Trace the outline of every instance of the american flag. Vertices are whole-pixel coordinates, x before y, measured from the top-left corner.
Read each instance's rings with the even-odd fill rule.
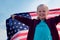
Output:
[[[11,17],[7,19],[6,22],[7,35],[7,40],[27,40],[27,37],[29,29],[28,26],[21,22],[19,22],[18,20],[14,19],[13,21]],[[26,12],[22,13],[14,14],[15,15],[21,16],[31,19],[36,19],[37,17],[37,13],[35,12]],[[60,9],[53,9],[49,11],[49,16],[48,14],[47,19],[53,17],[58,16],[60,13]],[[60,23],[58,23],[58,25],[56,27],[58,31],[58,32],[60,36]]]
[[[11,16],[10,18],[6,20],[6,22],[7,34],[8,40],[26,40],[28,32],[29,29],[27,25],[23,24],[24,23],[17,21],[19,20],[14,19],[16,20],[12,20]],[[31,19],[31,17],[28,12],[24,13],[19,13],[14,15],[16,15],[25,17]]]

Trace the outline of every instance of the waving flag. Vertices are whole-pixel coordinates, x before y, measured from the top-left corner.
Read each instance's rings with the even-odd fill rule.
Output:
[[[17,21],[19,20],[14,19],[16,20],[12,20],[11,16],[10,18],[6,20],[6,22],[7,34],[8,40],[26,40],[28,32],[29,29],[27,25],[23,24],[24,23]],[[28,14],[30,13],[21,13],[17,14],[14,15],[16,15],[25,17],[30,19],[32,17]]]
[[[26,25],[21,22],[20,22],[17,20],[16,19],[12,20],[11,16],[10,18],[6,20],[6,24],[7,34],[7,38],[8,36],[7,40],[27,40],[27,37],[29,29],[27,25]],[[37,17],[37,13],[35,12],[27,12],[23,13],[14,14],[16,15],[25,17],[31,19],[36,19]],[[49,11],[49,15],[46,17],[49,18],[54,17],[59,15],[60,13],[60,9],[53,9]],[[58,32],[60,36],[60,23],[58,23],[58,25],[56,27],[58,31]]]

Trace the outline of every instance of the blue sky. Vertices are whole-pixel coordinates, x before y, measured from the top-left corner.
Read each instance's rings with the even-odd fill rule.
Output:
[[[5,23],[6,19],[8,19],[12,14],[17,13],[23,12],[36,11],[36,7],[40,4],[44,4],[48,5],[49,9],[56,8],[60,8],[60,0],[0,0],[0,40],[6,40],[7,39],[6,32],[6,24]]]

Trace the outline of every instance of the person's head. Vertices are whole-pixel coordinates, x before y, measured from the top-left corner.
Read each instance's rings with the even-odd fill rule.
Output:
[[[48,6],[44,4],[40,4],[37,8],[37,14],[39,19],[46,19],[46,15],[48,14]]]

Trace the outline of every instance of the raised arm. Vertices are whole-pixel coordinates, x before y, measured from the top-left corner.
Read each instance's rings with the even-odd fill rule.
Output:
[[[12,15],[12,19],[14,19],[14,18],[23,23],[29,26],[34,22],[30,19],[19,16],[15,15]]]

